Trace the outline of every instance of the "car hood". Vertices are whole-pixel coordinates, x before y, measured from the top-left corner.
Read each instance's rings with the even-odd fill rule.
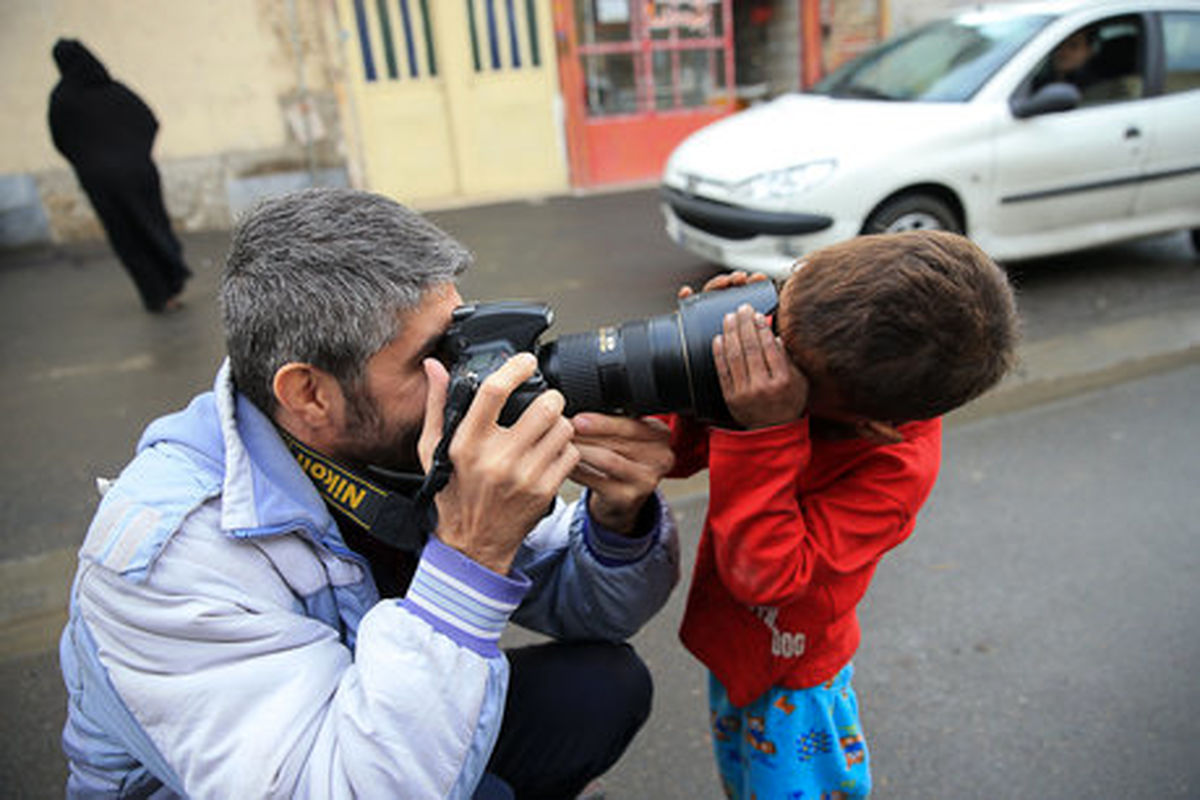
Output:
[[[868,101],[830,98],[825,96],[792,94],[713,123],[687,137],[672,154],[667,164],[667,181],[678,173],[701,176],[710,181],[732,184],[757,175],[817,160],[835,159],[841,162],[866,157],[883,157],[910,144],[929,140],[930,132],[965,126],[976,113],[969,104]]]

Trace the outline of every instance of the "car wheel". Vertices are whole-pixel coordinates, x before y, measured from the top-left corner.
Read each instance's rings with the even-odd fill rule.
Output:
[[[925,194],[909,194],[900,196],[885,202],[869,216],[862,232],[866,234],[891,233],[915,230],[944,230],[960,234],[964,232],[956,214],[945,202],[933,196]]]
[[[1200,228],[1191,230],[1191,240],[1194,250],[1200,255]]]

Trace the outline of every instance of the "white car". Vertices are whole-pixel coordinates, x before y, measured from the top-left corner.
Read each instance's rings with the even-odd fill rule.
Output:
[[[965,11],[884,43],[826,77],[808,93],[787,95],[706,126],[676,147],[665,168],[662,191],[667,233],[680,245],[717,264],[780,276],[808,251],[864,233],[935,227],[967,234],[998,261],[1024,259],[1176,230],[1188,230],[1200,250],[1200,3],[1195,0],[1065,0],[1061,2],[1006,4]]]

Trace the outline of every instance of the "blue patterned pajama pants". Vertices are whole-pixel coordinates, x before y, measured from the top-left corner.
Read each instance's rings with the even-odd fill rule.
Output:
[[[722,684],[710,674],[710,715],[716,761],[727,798],[734,800],[854,800],[867,797],[870,791],[869,757],[859,718],[857,699],[851,684],[853,665],[848,665],[831,680],[813,688],[796,690],[773,687],[746,707],[732,706]]]

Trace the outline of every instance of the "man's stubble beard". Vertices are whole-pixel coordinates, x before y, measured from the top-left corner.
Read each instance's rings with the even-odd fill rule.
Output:
[[[418,473],[422,472],[417,449],[421,424],[419,420],[411,426],[399,429],[389,430],[376,403],[362,387],[342,387],[347,403],[346,430],[337,457],[361,466],[371,465],[398,472]]]

